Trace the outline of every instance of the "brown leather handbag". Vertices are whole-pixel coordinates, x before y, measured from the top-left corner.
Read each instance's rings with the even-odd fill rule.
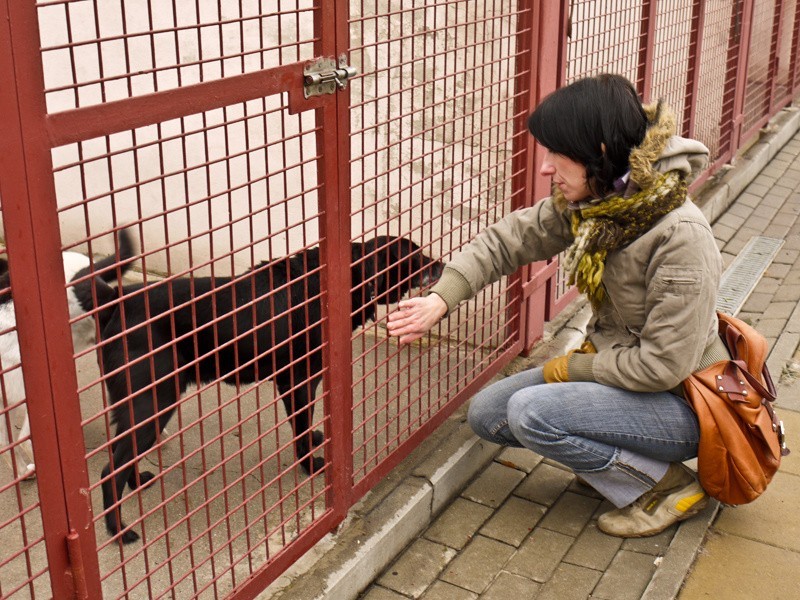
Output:
[[[763,493],[780,465],[781,457],[789,453],[785,440],[783,424],[776,416],[771,403],[776,399],[776,391],[766,364],[767,343],[764,337],[748,324],[732,316],[719,313],[719,335],[730,352],[731,360],[720,361],[689,376],[684,382],[685,396],[698,416],[700,427],[700,438],[698,454],[698,474],[701,485],[709,495],[726,504],[736,505],[750,502]]]

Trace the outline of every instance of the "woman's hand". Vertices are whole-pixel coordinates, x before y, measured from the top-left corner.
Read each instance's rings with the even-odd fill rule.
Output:
[[[426,296],[402,300],[398,305],[398,310],[389,314],[387,327],[390,335],[399,337],[400,344],[409,343],[419,339],[446,315],[449,307],[439,295],[433,293]]]

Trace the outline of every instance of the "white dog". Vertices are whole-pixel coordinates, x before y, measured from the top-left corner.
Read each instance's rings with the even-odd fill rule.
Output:
[[[25,389],[16,324],[16,315],[6,260],[0,259],[0,369],[3,384],[1,390],[3,412],[0,412],[0,453],[12,466],[12,459],[16,461],[17,477],[30,478],[36,473],[30,436],[30,426],[27,409]],[[76,321],[72,327],[74,352],[81,352],[95,343],[95,324],[93,319],[86,318]],[[88,257],[77,252],[62,252],[65,280],[70,283],[79,273],[82,277],[89,272],[91,262]],[[117,263],[116,257],[112,256],[95,263],[94,268],[100,278],[109,283],[116,280],[116,269],[100,272]],[[66,292],[70,318],[74,319],[85,313],[71,285]],[[123,272],[129,267],[132,251],[127,236],[120,236],[120,268]],[[21,442],[14,448],[8,448],[13,432],[12,412],[23,414],[21,428],[17,438]]]

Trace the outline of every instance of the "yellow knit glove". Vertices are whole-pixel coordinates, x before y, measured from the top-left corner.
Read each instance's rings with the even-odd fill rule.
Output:
[[[590,341],[586,340],[578,349],[572,350],[565,355],[558,356],[546,362],[543,367],[543,376],[546,383],[567,382],[569,381],[568,369],[569,359],[573,353],[596,353],[596,349]]]

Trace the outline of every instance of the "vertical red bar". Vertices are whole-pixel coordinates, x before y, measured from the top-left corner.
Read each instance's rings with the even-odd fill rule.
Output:
[[[65,540],[72,529],[77,533],[90,597],[101,597],[98,560],[88,492],[88,475],[85,463],[76,377],[64,290],[59,227],[49,143],[45,127],[46,110],[36,7],[33,3],[13,3],[5,1],[0,29],[0,110],[8,126],[0,138],[0,180],[2,187],[4,226],[10,253],[10,266],[32,438],[36,455],[39,492],[53,598],[67,598],[75,594]],[[69,473],[68,486],[62,473]]]
[[[566,58],[567,46],[566,35],[569,4],[566,0],[544,0],[540,2],[533,2],[531,35],[536,36],[531,42],[531,64],[535,70],[534,79],[531,83],[531,109],[535,106],[540,100],[563,84],[566,76]],[[529,293],[525,310],[526,329],[523,347],[528,351],[543,334],[545,320],[552,313],[551,308],[556,296],[555,283],[556,271],[543,262],[531,265],[524,270],[524,279],[533,289]],[[541,148],[535,144],[533,137],[528,137],[531,150],[527,168],[531,171],[530,184],[530,202],[534,203],[550,194],[550,179],[539,174],[538,169],[541,159]],[[542,280],[534,282],[537,277]]]
[[[686,97],[683,120],[681,128],[682,135],[692,138],[695,132],[695,122],[697,107],[697,96],[699,87],[700,65],[705,19],[705,0],[694,0],[692,11],[690,34],[690,41],[685,93]]]
[[[730,152],[733,157],[741,144],[741,133],[744,116],[743,112],[747,88],[749,55],[752,24],[752,18],[755,0],[741,0],[741,16],[735,10],[732,18],[739,21],[735,26],[738,33],[738,54],[736,58],[736,68],[728,70],[732,80],[727,84],[734,86],[734,96],[732,120],[732,126],[730,134]],[[742,72],[746,76],[741,76]]]
[[[789,71],[790,75],[789,84],[789,88],[790,96],[794,96],[800,92],[800,0],[798,0],[795,10],[795,18],[793,28],[792,48],[790,54],[790,62]]]
[[[645,102],[649,102],[651,93],[653,73],[653,54],[655,39],[656,16],[657,4],[656,0],[646,0],[642,3],[639,43],[639,52],[637,80],[637,84],[640,94]]]
[[[512,182],[512,195],[516,200],[512,209],[531,204],[533,200],[533,159],[535,147],[534,139],[527,132],[527,117],[533,107],[538,69],[535,59],[535,35],[538,24],[538,3],[528,0],[521,0],[517,7],[519,16],[517,24],[516,47],[517,56],[516,67],[513,139]],[[526,268],[515,275],[518,285],[511,288],[518,291],[517,297],[512,301],[508,302],[507,321],[509,329],[515,324],[524,343],[528,319],[536,319],[536,315],[531,314],[525,309],[529,306],[521,289],[530,275]],[[519,321],[515,323],[514,314],[519,314]],[[514,331],[508,331],[507,336],[513,336]]]
[[[781,18],[783,10],[783,0],[775,0],[773,16],[771,41],[770,48],[770,56],[767,79],[767,87],[769,91],[769,115],[776,113],[778,109],[778,102],[783,98],[776,98],[777,94],[778,76],[778,63],[781,53],[780,43],[782,39],[782,32],[784,24]]]
[[[351,274],[349,184],[350,147],[349,140],[349,90],[338,90],[333,98],[316,113],[321,122],[318,136],[322,190],[324,197],[324,208],[321,226],[326,242],[327,278],[323,281],[326,291],[323,315],[327,314],[328,337],[329,343],[327,355],[329,391],[326,412],[330,420],[330,445],[328,479],[331,483],[328,503],[333,509],[337,522],[345,517],[351,503],[353,483],[352,479],[353,465],[351,314],[351,302],[340,299],[350,298]],[[319,52],[323,55],[345,55],[349,44],[348,22],[349,8],[346,2],[324,2],[319,12],[320,22],[316,23]],[[321,35],[323,27],[328,35]]]

